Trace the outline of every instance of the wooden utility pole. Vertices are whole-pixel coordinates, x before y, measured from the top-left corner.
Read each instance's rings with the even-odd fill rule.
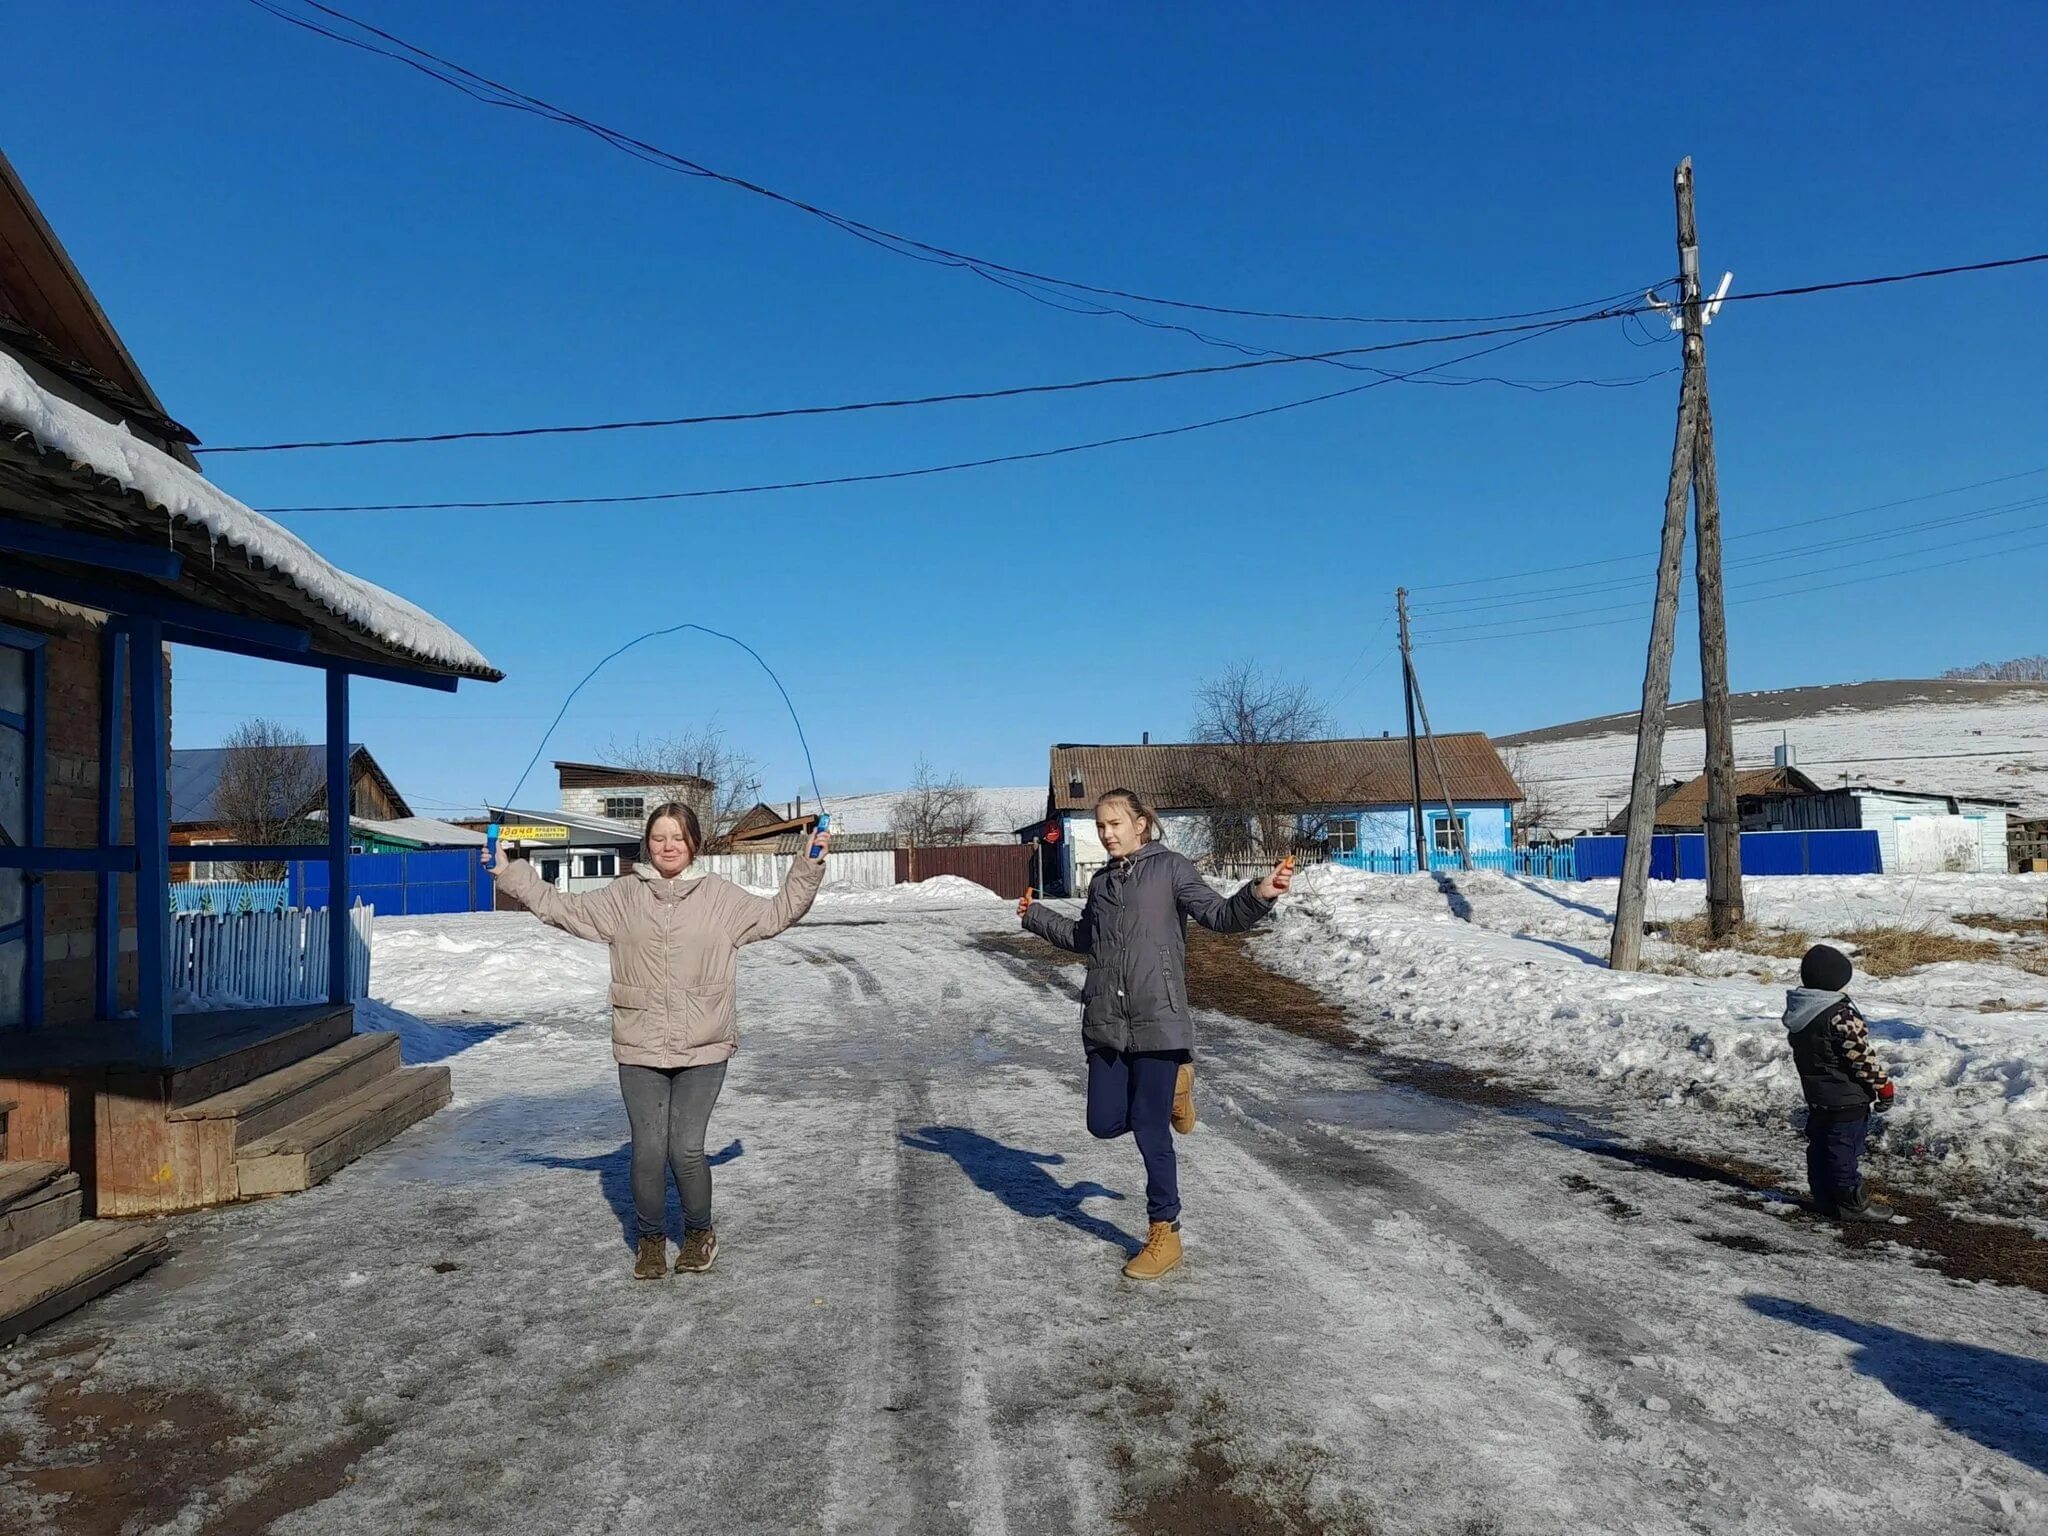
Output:
[[[1709,936],[1715,942],[1733,940],[1744,922],[1739,809],[1733,748],[1717,478],[1698,304],[1688,305],[1686,347],[1698,350],[1699,409],[1693,451],[1693,489],[1707,795],[1704,816],[1707,858]]]
[[[1411,772],[1411,804],[1413,820],[1412,830],[1417,861],[1417,872],[1426,872],[1429,866],[1426,833],[1423,813],[1416,722],[1416,686],[1413,667],[1405,588],[1399,588],[1396,595],[1406,714],[1408,753]]]
[[[1671,474],[1665,483],[1665,525],[1657,562],[1657,607],[1651,618],[1651,653],[1642,674],[1642,713],[1636,722],[1636,765],[1628,783],[1628,845],[1622,856],[1622,887],[1614,902],[1614,937],[1607,963],[1617,971],[1633,971],[1642,965],[1642,913],[1649,904],[1651,841],[1657,830],[1657,779],[1663,772],[1665,713],[1671,704],[1671,648],[1677,637],[1677,587],[1686,557],[1686,494],[1690,493],[1702,413],[1706,410],[1706,353],[1695,329],[1705,325],[1700,308],[1700,242],[1692,208],[1692,155],[1678,163],[1675,179],[1681,320],[1686,328],[1686,367],[1677,392],[1677,429],[1671,441]],[[1721,784],[1733,816],[1733,773]],[[1714,562],[1714,595],[1720,593],[1720,566]],[[1713,534],[1718,558],[1718,521]],[[1702,566],[1702,591],[1707,579]]]

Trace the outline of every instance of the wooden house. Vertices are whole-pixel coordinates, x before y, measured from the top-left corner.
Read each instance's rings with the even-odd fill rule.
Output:
[[[327,719],[325,836],[313,844],[214,854],[325,863],[339,907],[349,896],[350,683],[365,676],[444,692],[501,676],[465,639],[418,607],[336,568],[300,539],[230,497],[196,471],[191,433],[168,416],[10,165],[0,157],[0,1343],[151,1264],[164,1247],[149,1225],[84,1219],[152,1215],[304,1187],[447,1101],[445,1066],[401,1069],[395,1035],[355,1035],[347,991],[350,924],[330,925],[330,1001],[313,1007],[177,1012],[171,986],[170,646],[214,649],[312,671],[324,680]]]
[[[170,781],[171,840],[174,847],[195,849],[234,842],[237,834],[219,801],[224,772],[229,771],[235,748],[193,748],[172,750]],[[348,754],[350,815],[358,820],[395,821],[412,818],[413,810],[365,746],[350,743]],[[305,758],[301,770],[290,777],[311,786],[303,802],[288,809],[290,818],[305,818],[325,809],[325,745],[309,745],[289,750]],[[172,865],[172,881],[232,878],[232,866],[196,855],[193,863]]]

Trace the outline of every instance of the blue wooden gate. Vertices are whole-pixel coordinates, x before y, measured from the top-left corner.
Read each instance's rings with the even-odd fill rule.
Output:
[[[1742,873],[1747,876],[1857,875],[1882,872],[1877,834],[1872,829],[1743,833],[1740,838]],[[1706,841],[1703,834],[1660,834],[1651,842],[1650,879],[1668,881],[1706,879]],[[1575,839],[1577,877],[1581,880],[1619,879],[1627,840],[1618,836],[1592,836]]]
[[[474,849],[446,849],[355,855],[350,858],[349,893],[351,899],[372,906],[380,916],[451,914],[492,910],[494,902],[490,879]],[[290,878],[293,905],[323,909],[329,901],[328,869],[324,864],[292,864]]]

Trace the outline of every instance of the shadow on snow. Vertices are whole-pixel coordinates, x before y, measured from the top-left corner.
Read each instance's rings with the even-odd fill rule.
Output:
[[[903,1145],[913,1150],[935,1152],[953,1159],[976,1187],[994,1195],[1017,1214],[1032,1219],[1051,1218],[1135,1255],[1142,1246],[1138,1240],[1112,1224],[1081,1209],[1084,1202],[1092,1198],[1123,1199],[1123,1194],[1088,1180],[1064,1186],[1045,1169],[1064,1163],[1064,1155],[1039,1153],[1009,1146],[977,1132],[956,1126],[928,1126],[900,1137]]]
[[[631,1163],[632,1143],[629,1139],[612,1152],[581,1158],[546,1155],[526,1155],[524,1161],[544,1168],[597,1173],[601,1195],[620,1220],[622,1240],[629,1249],[637,1245],[638,1231],[631,1186]],[[682,1233],[680,1200],[671,1176],[664,1174],[664,1228],[672,1237]],[[714,1169],[734,1161],[743,1155],[743,1143],[736,1138],[721,1150],[707,1154],[707,1164]]]

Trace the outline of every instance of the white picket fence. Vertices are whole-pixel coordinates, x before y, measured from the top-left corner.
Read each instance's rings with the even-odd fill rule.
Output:
[[[326,1001],[329,991],[329,909],[291,908],[267,912],[173,914],[170,964],[172,987],[188,1009],[275,1006]],[[367,996],[374,908],[359,904],[348,913],[351,926],[349,999]]]
[[[796,855],[748,854],[705,855],[697,861],[698,867],[753,889],[779,889]],[[890,850],[830,854],[826,879],[831,886],[865,889],[886,889],[896,884],[896,853]]]

